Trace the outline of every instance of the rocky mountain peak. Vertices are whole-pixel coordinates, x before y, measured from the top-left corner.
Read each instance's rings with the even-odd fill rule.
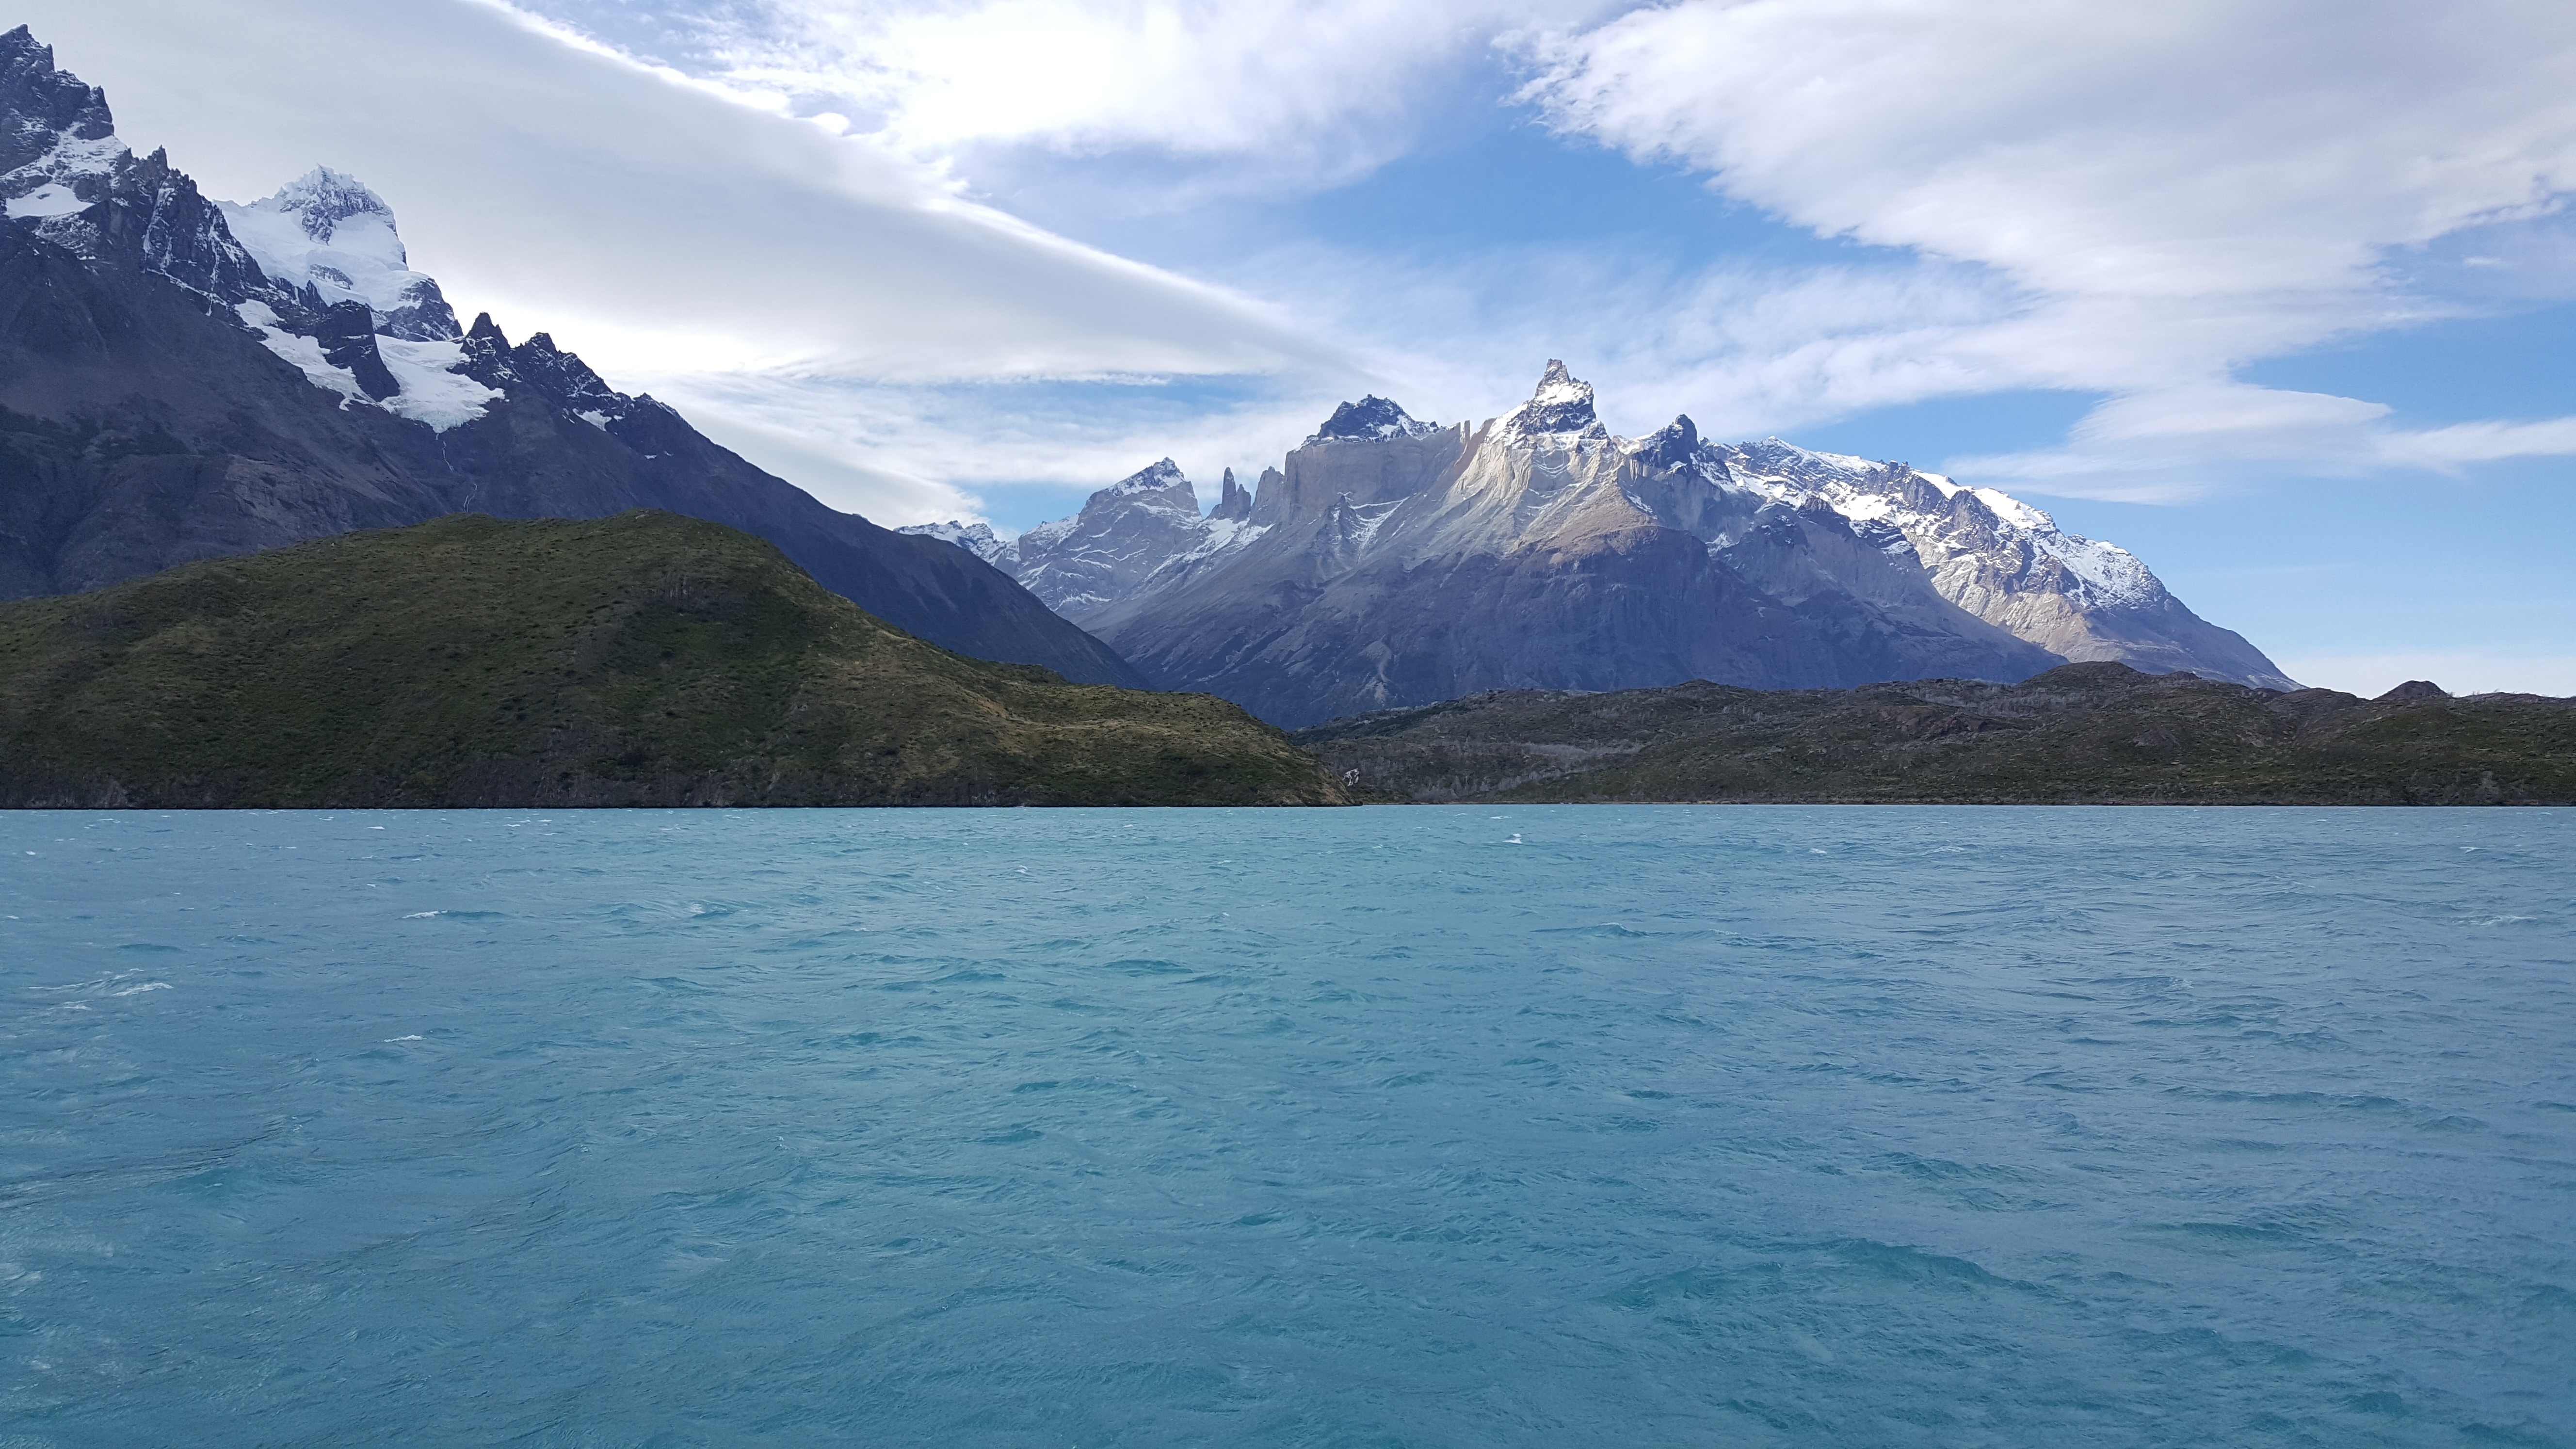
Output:
[[[248,204],[220,203],[231,233],[256,258],[266,275],[291,289],[310,290],[313,305],[326,306],[353,300],[367,304],[379,332],[412,341],[453,341],[461,335],[452,309],[433,278],[410,269],[392,208],[361,180],[319,165],[270,196]]]
[[[1171,458],[1166,457],[1093,494],[1084,511],[1138,502],[1152,506],[1170,508],[1185,507],[1193,520],[1198,517],[1199,507],[1194,487]]]
[[[36,42],[27,27],[21,26],[0,37],[0,197],[9,220],[33,222],[41,228],[49,220],[81,213],[104,197],[116,173],[131,157],[116,136],[105,93],[54,67],[52,49]]]
[[[1231,469],[1227,468],[1223,475],[1220,500],[1208,517],[1213,521],[1238,521],[1250,518],[1254,500],[1253,494],[1238,483]]]
[[[36,41],[28,27],[21,25],[0,36],[0,171],[13,171],[38,160],[64,142],[97,142],[114,136],[113,119],[104,92],[55,67],[52,49]]]
[[[1631,454],[1642,464],[1664,470],[1682,468],[1694,460],[1700,441],[1694,422],[1686,415],[1678,415],[1674,422],[1631,445]]]
[[[944,522],[903,526],[896,529],[897,533],[928,537],[959,547],[989,562],[1004,555],[1010,545],[996,535],[989,524],[981,522],[969,524],[954,519]]]
[[[1587,383],[1572,377],[1562,360],[1551,359],[1531,399],[1501,420],[1495,431],[1497,439],[1508,444],[1565,448],[1586,442],[1608,441],[1609,435],[1594,413],[1594,389]]]
[[[1311,447],[1326,443],[1345,441],[1383,441],[1394,437],[1417,436],[1437,430],[1437,424],[1412,418],[1394,401],[1371,394],[1356,402],[1343,402],[1316,432],[1308,437],[1301,446]]]
[[[245,209],[289,216],[315,244],[332,244],[341,223],[356,217],[379,217],[389,232],[393,227],[393,211],[378,195],[357,179],[324,166],[318,166],[269,197],[251,204]],[[398,241],[396,259],[401,260]]]

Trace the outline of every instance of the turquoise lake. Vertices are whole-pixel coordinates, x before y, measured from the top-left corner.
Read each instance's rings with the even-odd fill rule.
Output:
[[[2576,1445],[2576,811],[1460,807],[1306,811],[15,813],[0,828],[0,1446],[195,1445]]]

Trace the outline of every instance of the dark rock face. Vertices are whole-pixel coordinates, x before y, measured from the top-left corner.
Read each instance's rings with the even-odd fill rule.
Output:
[[[137,159],[114,147],[102,97],[60,73],[21,29],[0,41],[0,132],[24,153],[61,120],[42,156],[74,155],[63,174],[98,194],[82,205],[71,182],[44,180],[65,209],[0,223],[0,598],[90,590],[187,561],[473,510],[510,517],[596,517],[647,506],[719,522],[769,539],[820,582],[895,625],[965,655],[1046,666],[1076,681],[1140,686],[1142,678],[1113,652],[981,560],[933,539],[902,536],[831,508],[706,439],[662,403],[619,393],[541,333],[515,348],[486,317],[457,347],[455,368],[498,395],[434,425],[392,410],[413,403],[359,303],[322,307],[316,295],[271,280],[230,232],[223,213],[161,155]],[[345,391],[318,385],[281,347],[299,334]],[[240,318],[264,306],[277,321],[249,327]],[[85,150],[62,142],[96,130]]]
[[[1371,394],[1356,402],[1343,402],[1308,441],[1308,445],[1332,441],[1378,441],[1432,431],[1436,425],[1412,419],[1402,407],[1390,400]]]
[[[1238,483],[1231,468],[1227,468],[1223,474],[1220,502],[1209,514],[1211,521],[1240,521],[1249,519],[1253,506],[1253,495]]]
[[[366,395],[379,401],[397,394],[401,388],[384,362],[376,341],[372,312],[362,303],[342,302],[324,310],[314,323],[313,339],[320,344],[325,360],[332,366],[350,371]]]
[[[105,93],[56,68],[50,48],[37,42],[26,25],[21,25],[0,36],[0,172],[14,171],[44,157],[62,141],[95,142],[112,137],[115,128]]]

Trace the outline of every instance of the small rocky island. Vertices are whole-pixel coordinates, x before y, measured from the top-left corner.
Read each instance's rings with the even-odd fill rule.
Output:
[[[1344,791],[1277,731],[1216,697],[1071,684],[1045,668],[968,659],[899,630],[818,584],[763,540],[711,522],[643,509],[601,519],[504,521],[472,514],[182,566],[96,592],[0,605],[0,805],[79,807],[1344,804]]]
[[[1367,801],[2243,804],[2351,805],[2576,803],[2576,700],[2503,693],[2455,699],[2428,682],[2410,682],[2372,701],[2324,688],[2278,691],[2099,662],[2062,665],[2018,684],[1931,679],[1842,690],[1756,691],[1700,682],[1619,692],[1497,691],[1437,705],[1351,716],[1292,734]]]

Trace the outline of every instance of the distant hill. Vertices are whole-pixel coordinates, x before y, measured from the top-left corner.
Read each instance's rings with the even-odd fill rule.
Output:
[[[2576,700],[2510,694],[2452,698],[2430,684],[2413,682],[2372,701],[2321,688],[2282,692],[2098,662],[2061,666],[2014,685],[1931,679],[1850,689],[1765,692],[1702,683],[1610,693],[1494,692],[1433,706],[1352,716],[1290,735],[1371,800],[1706,801],[1853,803],[2576,804]]]
[[[1344,793],[1277,732],[1217,698],[1071,684],[1046,669],[963,658],[896,629],[814,582],[766,542],[714,523],[639,509],[604,519],[503,521],[474,514],[187,565],[89,594],[0,604],[0,805],[259,807],[689,805],[1340,804]]]

